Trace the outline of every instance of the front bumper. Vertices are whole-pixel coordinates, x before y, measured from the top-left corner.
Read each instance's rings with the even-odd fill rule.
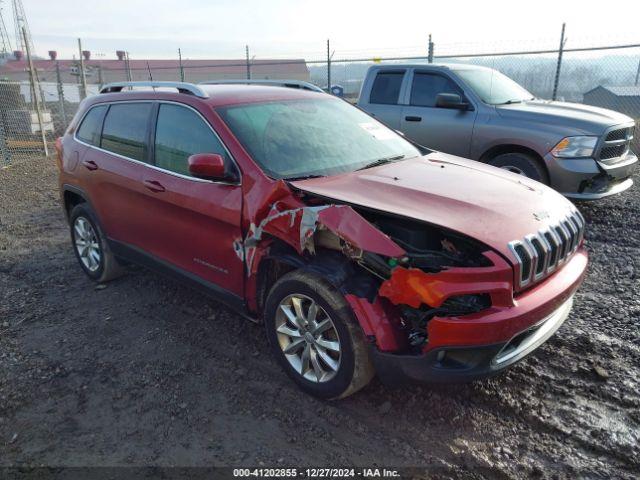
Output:
[[[560,159],[547,154],[544,158],[550,177],[550,186],[565,196],[577,200],[593,200],[602,198],[625,191],[633,185],[631,177],[638,160],[637,156],[630,150],[628,154],[615,162],[609,164],[589,158],[579,159]]]
[[[398,355],[378,351],[375,347],[371,346],[370,355],[378,375],[384,383],[391,384],[409,381],[422,382],[466,382],[494,375],[524,358],[540,346],[558,330],[570,313],[574,297],[571,297],[550,315],[525,330],[513,336],[510,340],[496,344],[477,347],[446,347],[434,349],[422,355]]]
[[[571,308],[573,296],[583,281],[587,266],[588,258],[584,248],[580,248],[562,268],[540,283],[515,296],[511,306],[495,305],[485,311],[458,317],[433,317],[427,325],[428,341],[421,354],[401,354],[383,350],[371,345],[370,355],[379,377],[386,383],[402,383],[406,381],[435,382],[446,382],[467,381],[492,375],[517,362],[529,354],[548,339],[562,324],[567,317]]]

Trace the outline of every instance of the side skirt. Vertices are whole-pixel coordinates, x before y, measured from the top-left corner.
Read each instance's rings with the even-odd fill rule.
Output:
[[[124,260],[144,267],[180,283],[186,283],[192,288],[206,295],[211,298],[224,304],[246,318],[259,324],[259,320],[248,311],[246,304],[243,298],[211,282],[209,282],[189,272],[146,252],[141,249],[119,241],[108,239],[108,243],[111,250],[115,256]]]

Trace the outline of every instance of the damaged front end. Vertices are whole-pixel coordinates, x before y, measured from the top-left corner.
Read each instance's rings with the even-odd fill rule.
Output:
[[[483,244],[461,234],[413,220],[342,204],[330,204],[314,196],[302,193],[285,195],[288,185],[281,181],[267,207],[254,215],[244,240],[238,243],[236,252],[245,262],[248,280],[247,287],[249,306],[259,312],[264,294],[273,276],[284,269],[302,268],[319,273],[344,294],[365,334],[378,351],[402,354],[421,354],[448,342],[446,326],[438,325],[438,320],[478,315],[489,310],[513,305],[512,289],[513,269],[503,258]]]

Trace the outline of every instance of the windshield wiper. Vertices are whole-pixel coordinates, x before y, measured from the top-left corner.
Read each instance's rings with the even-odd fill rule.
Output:
[[[324,177],[324,175],[312,174],[308,175],[305,175],[293,177],[284,177],[283,180],[290,181],[294,181],[310,179],[315,178],[320,178]]]
[[[521,99],[511,99],[513,100],[508,100],[508,101],[496,104],[497,105],[507,105],[519,103],[523,103],[523,100]]]
[[[355,171],[363,170],[378,166],[392,162],[398,160],[405,158],[405,154],[390,156],[381,158],[367,164],[359,168]]]

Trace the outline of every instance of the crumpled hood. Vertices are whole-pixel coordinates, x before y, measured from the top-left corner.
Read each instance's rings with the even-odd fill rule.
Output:
[[[495,106],[498,114],[505,118],[513,118],[519,121],[526,119],[543,123],[548,126],[555,125],[559,127],[575,129],[584,134],[593,135],[601,135],[608,127],[634,121],[629,117],[619,112],[583,104],[541,100],[536,100],[508,105]]]
[[[542,184],[512,173],[477,162],[435,151],[429,155],[392,163],[364,170],[328,177],[291,182],[294,187],[309,193],[354,205],[365,207],[426,222],[459,232],[483,242],[514,262],[514,256],[507,246],[510,241],[519,240],[550,223],[554,223],[576,209],[573,204],[556,192]]]

